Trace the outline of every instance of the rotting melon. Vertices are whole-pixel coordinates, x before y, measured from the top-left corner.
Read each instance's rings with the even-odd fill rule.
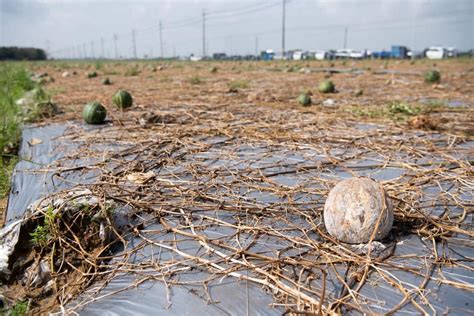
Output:
[[[133,104],[133,100],[132,96],[128,91],[124,90],[118,90],[114,95],[112,99],[113,103],[119,108],[122,109],[130,108]]]
[[[441,75],[439,71],[433,70],[426,72],[424,76],[425,82],[430,83],[439,83],[441,79]]]
[[[91,102],[86,104],[83,110],[83,118],[86,123],[91,124],[102,124],[106,118],[107,112],[104,106],[98,102]]]
[[[322,93],[331,93],[335,92],[335,87],[334,83],[330,80],[323,80],[319,85],[318,90]]]
[[[307,93],[303,93],[299,95],[298,100],[299,104],[303,106],[310,106],[312,102],[310,95]]]

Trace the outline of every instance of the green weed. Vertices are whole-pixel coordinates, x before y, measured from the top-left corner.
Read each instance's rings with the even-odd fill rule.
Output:
[[[34,231],[30,233],[31,241],[35,246],[46,247],[51,237],[56,231],[56,219],[60,216],[54,213],[54,207],[49,207],[46,211],[44,215],[44,220],[43,224],[38,224]]]
[[[124,74],[126,76],[138,76],[140,72],[138,65],[135,64],[127,68],[127,69]]]
[[[421,110],[419,107],[413,106],[405,102],[399,101],[391,101],[387,106],[389,112],[393,114],[414,115],[418,114]]]
[[[197,76],[194,76],[189,79],[189,83],[194,84],[192,85],[197,85],[202,84],[206,81],[200,77],[196,75]]]
[[[19,301],[21,302],[17,302],[6,314],[12,316],[22,316],[27,314],[28,308],[28,302],[24,301]]]
[[[244,89],[249,88],[249,82],[246,80],[232,80],[232,81],[228,83],[229,90],[233,90]]]

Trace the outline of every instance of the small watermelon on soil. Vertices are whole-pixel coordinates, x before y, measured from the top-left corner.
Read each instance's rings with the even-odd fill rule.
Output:
[[[441,78],[441,76],[440,72],[435,70],[432,70],[425,73],[424,78],[426,83],[439,83]]]
[[[334,83],[330,80],[323,80],[319,85],[318,90],[322,93],[331,93],[335,92],[335,87]]]
[[[307,93],[303,93],[299,95],[298,99],[298,103],[303,106],[310,106],[312,102],[310,95]]]
[[[94,78],[98,76],[97,72],[94,71],[92,72],[87,73],[87,78]]]
[[[113,103],[119,108],[122,109],[130,108],[133,104],[133,100],[132,96],[128,91],[124,90],[118,90],[114,95],[112,99]]]
[[[105,85],[111,85],[111,80],[108,78],[106,78],[101,82]]]
[[[107,113],[107,112],[104,106],[98,102],[91,102],[87,104],[86,104],[83,110],[83,118],[86,123],[91,124],[102,124],[105,120]]]

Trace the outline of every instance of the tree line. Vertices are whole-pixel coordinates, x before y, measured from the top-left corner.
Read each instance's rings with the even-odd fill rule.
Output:
[[[43,49],[35,48],[11,47],[0,47],[0,60],[47,60],[47,55]]]

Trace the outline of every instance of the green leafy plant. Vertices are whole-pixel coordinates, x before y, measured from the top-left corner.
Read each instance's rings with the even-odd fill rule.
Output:
[[[59,218],[59,213],[55,214],[54,212],[54,208],[50,206],[46,210],[44,214],[44,220],[42,224],[38,224],[34,230],[30,233],[31,241],[35,246],[46,247],[50,239],[52,234],[56,233],[56,219]]]
[[[47,246],[47,245],[49,238],[49,232],[47,228],[43,225],[38,225],[34,230],[34,231],[30,233],[31,241],[35,246],[43,247]]]

